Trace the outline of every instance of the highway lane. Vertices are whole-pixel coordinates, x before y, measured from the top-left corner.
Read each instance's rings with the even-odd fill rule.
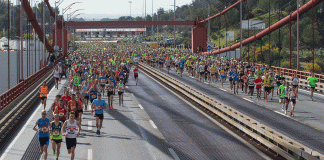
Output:
[[[138,100],[165,138],[168,144],[173,148],[180,159],[263,159],[257,153],[253,151],[203,115],[166,89],[144,74],[139,74],[139,82],[136,86],[132,77],[131,78],[129,84],[128,91],[134,94],[134,95]]]
[[[220,101],[225,104],[232,107],[240,112],[249,116],[270,127],[303,144],[308,147],[313,149],[323,154],[324,152],[324,132],[313,128],[309,126],[287,117],[276,113],[271,110],[253,102],[245,100],[240,97],[216,87],[210,85],[202,82],[200,82],[193,78],[187,76],[187,74],[183,74],[183,78],[173,70],[171,70],[169,75],[198,90],[215,99]],[[162,72],[167,74],[167,71],[163,68]]]

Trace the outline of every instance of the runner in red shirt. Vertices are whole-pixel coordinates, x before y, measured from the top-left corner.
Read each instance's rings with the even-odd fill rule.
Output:
[[[134,75],[135,80],[136,82],[136,86],[138,82],[138,75],[139,71],[136,65],[134,71],[133,69]]]
[[[70,95],[70,92],[68,91],[66,91],[64,97],[63,95],[61,99],[64,101],[64,105],[67,105],[70,100],[72,99]]]
[[[260,95],[261,96],[262,81],[261,75],[259,74],[258,73],[258,78],[255,79],[256,88],[257,92],[257,100],[261,99]]]
[[[63,122],[63,124],[66,120],[68,115],[68,110],[67,106],[62,103],[64,103],[62,99],[61,100],[60,98],[59,103],[56,107],[55,105],[54,111],[54,115],[55,114],[59,115],[59,120]]]

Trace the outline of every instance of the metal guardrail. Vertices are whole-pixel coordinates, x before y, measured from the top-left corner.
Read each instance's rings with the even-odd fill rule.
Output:
[[[245,115],[234,109],[208,96],[185,84],[153,68],[143,64],[139,64],[140,69],[144,70],[148,72],[178,91],[223,119],[235,127],[267,147],[278,154],[287,159],[319,159],[324,160],[324,156],[318,152],[311,149],[288,137],[282,134],[250,117]]]
[[[0,95],[0,111],[4,109],[7,106],[14,100],[31,86],[35,83],[49,71],[50,71],[50,68],[47,68],[45,67],[40,70],[27,78],[10,89],[4,93]],[[63,55],[56,60],[55,64],[63,58],[65,57]]]
[[[20,118],[24,115],[23,112],[25,112],[30,105],[35,102],[35,98],[39,97],[38,91],[43,82],[45,82],[48,84],[54,83],[54,79],[50,72],[48,72],[45,76],[41,77],[41,79],[37,82],[40,82],[31,86],[34,88],[30,88],[23,93],[22,97],[20,97],[21,99],[13,101],[13,104],[9,104],[8,107],[10,107],[10,108],[0,111],[1,118],[0,119],[0,135],[2,136],[7,134],[4,134],[8,132],[12,129],[9,128],[12,127],[15,122],[16,119],[20,117]]]
[[[269,67],[272,68],[273,68],[275,72],[279,73],[283,73],[284,76],[292,77],[296,71],[295,69],[290,69],[284,68],[273,66]],[[309,72],[301,71],[297,71],[297,76],[303,84],[308,84],[307,79],[313,73]],[[324,75],[322,74],[314,74],[314,76],[318,79],[318,83],[316,83],[316,87],[321,88],[320,91],[321,92],[323,93],[324,83]],[[257,66],[262,66],[262,64],[254,64]]]

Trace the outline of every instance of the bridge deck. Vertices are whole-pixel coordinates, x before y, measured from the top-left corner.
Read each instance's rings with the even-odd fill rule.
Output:
[[[303,144],[308,147],[317,151],[323,154],[324,152],[324,118],[322,109],[324,100],[324,96],[319,94],[314,94],[314,102],[309,98],[310,92],[303,90],[299,90],[299,100],[297,100],[297,104],[295,110],[295,116],[292,118],[285,116],[281,110],[281,106],[278,102],[278,97],[275,92],[273,101],[266,103],[263,99],[259,101],[256,100],[256,91],[252,100],[239,89],[239,95],[234,95],[230,89],[228,79],[224,84],[224,88],[221,88],[221,83],[218,81],[216,85],[212,84],[208,84],[199,81],[195,78],[189,77],[186,71],[182,77],[173,70],[171,70],[169,75],[198,90],[212,97],[250,117],[266,125]],[[165,68],[161,71],[167,74]],[[290,111],[290,103],[288,111]]]
[[[138,86],[135,85],[132,76],[124,96],[124,107],[118,105],[118,95],[114,96],[114,110],[106,110],[104,113],[104,121],[100,136],[96,135],[95,121],[89,110],[85,111],[83,116],[81,136],[77,140],[76,159],[169,159],[250,159],[262,159],[268,157],[251,147],[247,146],[241,141],[227,132],[176,96],[145,75],[141,73]],[[38,147],[37,134],[31,128],[35,122],[40,117],[41,107],[26,125],[26,126],[11,144],[9,148],[6,152],[0,159],[36,159],[28,155],[37,154],[37,159],[41,158]],[[69,159],[66,148],[65,140],[63,139],[60,159]],[[48,100],[48,104],[52,103],[55,95],[61,90],[52,89]],[[50,145],[48,151],[49,155],[48,159],[54,159]],[[107,101],[107,96],[102,97]],[[64,79],[62,83],[66,83]],[[152,122],[156,125],[156,129]]]

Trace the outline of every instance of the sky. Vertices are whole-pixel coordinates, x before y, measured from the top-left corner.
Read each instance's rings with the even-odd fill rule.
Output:
[[[59,7],[61,12],[63,8],[64,8],[75,2],[83,2],[81,3],[76,3],[64,14],[72,12],[79,9],[85,9],[77,11],[74,15],[81,13],[85,13],[78,16],[77,18],[93,19],[99,20],[102,18],[113,18],[111,19],[117,18],[121,16],[130,16],[130,5],[129,1],[132,1],[131,6],[131,11],[132,17],[145,15],[143,13],[143,8],[144,0],[64,0]],[[156,13],[158,8],[163,8],[166,10],[173,10],[173,6],[169,6],[174,4],[174,0],[151,0],[146,0],[146,13],[152,16],[152,1],[153,1],[153,12]],[[176,0],[176,6],[180,6],[190,4],[193,0]],[[52,7],[55,7],[55,0],[50,0],[49,1]],[[30,0],[33,1],[35,0]],[[37,0],[40,1],[42,0]]]

